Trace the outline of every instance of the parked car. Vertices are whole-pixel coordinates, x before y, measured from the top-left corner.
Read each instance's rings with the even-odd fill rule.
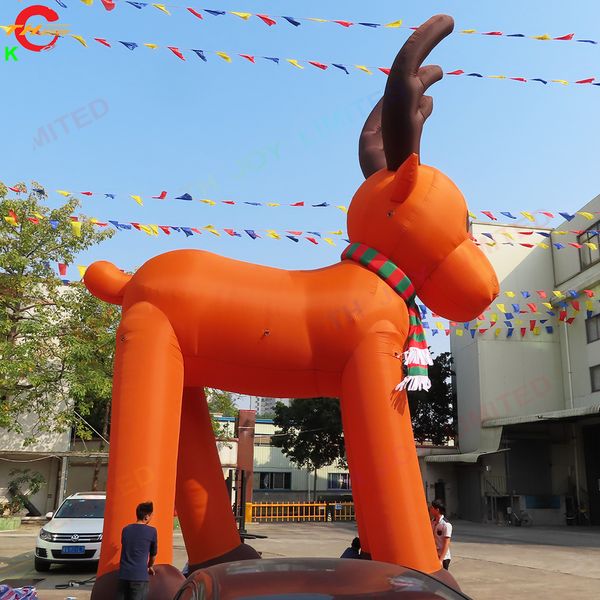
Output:
[[[99,558],[103,527],[106,492],[78,492],[65,499],[57,511],[46,515],[49,520],[40,531],[37,540],[34,561],[35,569],[40,572],[47,572],[53,563],[62,564],[74,564],[89,561],[97,562]]]
[[[343,600],[371,599],[398,600],[403,596],[408,599],[431,600],[464,600],[468,597],[430,576],[404,567],[375,561],[340,559],[285,558],[241,561],[221,564],[196,571],[185,581],[173,600],[270,600],[277,598],[300,600]]]

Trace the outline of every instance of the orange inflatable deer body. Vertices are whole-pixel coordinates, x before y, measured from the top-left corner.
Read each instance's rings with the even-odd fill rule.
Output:
[[[158,563],[170,563],[173,507],[177,508],[191,566],[257,556],[250,546],[241,545],[224,484],[203,388],[207,386],[248,394],[275,397],[339,396],[361,544],[377,560],[400,564],[431,573],[439,570],[418,464],[405,391],[395,389],[403,377],[402,356],[411,324],[407,303],[380,276],[351,258],[316,271],[287,271],[240,262],[197,250],[180,250],[153,258],[130,277],[107,262],[94,263],[86,272],[85,284],[96,297],[123,306],[115,363],[110,457],[104,534],[96,597],[103,597],[99,590],[118,568],[121,528],[130,521],[138,503],[152,498],[159,537]],[[420,67],[432,48],[453,29],[451,17],[435,16],[412,35],[395,60],[383,98],[369,118],[361,136],[361,164],[367,178],[354,197],[348,212],[349,240],[375,250],[400,267],[424,303],[439,314],[456,321],[470,320],[488,306],[499,291],[494,271],[469,236],[466,204],[458,188],[441,171],[418,164],[419,142],[423,124],[432,109],[431,99],[422,93],[443,75],[438,67]]]

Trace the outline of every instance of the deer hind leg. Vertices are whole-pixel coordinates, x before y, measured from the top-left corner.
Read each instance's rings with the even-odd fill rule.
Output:
[[[368,334],[355,350],[344,370],[342,381],[342,417],[346,442],[350,449],[348,456],[351,475],[359,484],[360,515],[364,522],[373,559],[402,565],[430,573],[439,571],[441,565],[435,547],[419,468],[406,395],[392,392],[402,377],[402,364],[394,355],[403,350],[404,338],[389,326],[383,324],[379,330]]]
[[[185,388],[183,394],[179,447],[176,496],[176,506],[181,525],[189,560],[190,572],[201,567],[226,561],[261,558],[251,546],[242,543],[237,529],[225,483],[204,391],[202,388]]]
[[[178,341],[166,316],[150,303],[140,302],[127,309],[117,332],[111,419],[110,458],[108,470],[107,497],[102,546],[97,580],[91,597],[99,600],[115,597],[121,546],[121,532],[124,526],[135,521],[137,504],[146,501],[154,501],[153,526],[157,528],[158,538],[157,564],[172,562],[172,538],[176,472],[181,399],[183,384],[183,360]],[[173,574],[174,568],[166,566],[157,569],[157,575],[152,578],[150,598],[167,589],[174,594],[182,578]]]

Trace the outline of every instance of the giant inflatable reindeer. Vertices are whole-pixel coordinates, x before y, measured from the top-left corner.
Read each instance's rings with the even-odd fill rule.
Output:
[[[137,503],[153,499],[159,543],[158,564],[172,562],[172,517],[176,506],[191,567],[258,556],[250,546],[241,544],[225,488],[203,388],[210,387],[246,394],[273,397],[339,397],[361,542],[373,559],[403,565],[431,573],[440,571],[418,465],[405,388],[426,385],[427,348],[414,302],[415,292],[430,309],[454,321],[469,321],[487,307],[499,291],[496,276],[488,261],[470,239],[466,204],[458,188],[440,170],[420,164],[419,149],[422,126],[432,110],[432,101],[423,92],[443,76],[439,66],[420,67],[432,48],[453,30],[453,20],[437,15],[413,33],[394,61],[382,101],[375,107],[361,135],[360,159],[366,180],[357,192],[347,213],[350,244],[337,264],[313,271],[286,271],[229,259],[199,250],[176,250],[149,260],[131,277],[107,262],[96,262],[86,271],[85,284],[96,297],[123,307],[123,317],[117,334],[106,511],[102,550],[94,598],[109,598],[119,561],[121,528],[133,519]],[[155,598],[161,586],[170,587],[168,567],[151,580]],[[404,374],[403,357],[411,364]]]

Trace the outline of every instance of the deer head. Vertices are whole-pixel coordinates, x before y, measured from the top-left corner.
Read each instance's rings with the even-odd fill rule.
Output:
[[[467,207],[461,192],[451,180],[437,169],[420,164],[420,139],[424,123],[432,112],[433,100],[423,92],[444,76],[440,66],[420,66],[432,49],[454,29],[453,19],[445,14],[431,18],[411,35],[394,61],[383,97],[370,114],[361,134],[359,156],[362,170],[367,180],[355,194],[348,212],[348,233],[351,241],[367,244],[387,256],[407,273],[422,300],[431,310],[451,320],[466,321],[473,319],[489,305],[499,291],[496,275],[488,260],[470,238]]]

